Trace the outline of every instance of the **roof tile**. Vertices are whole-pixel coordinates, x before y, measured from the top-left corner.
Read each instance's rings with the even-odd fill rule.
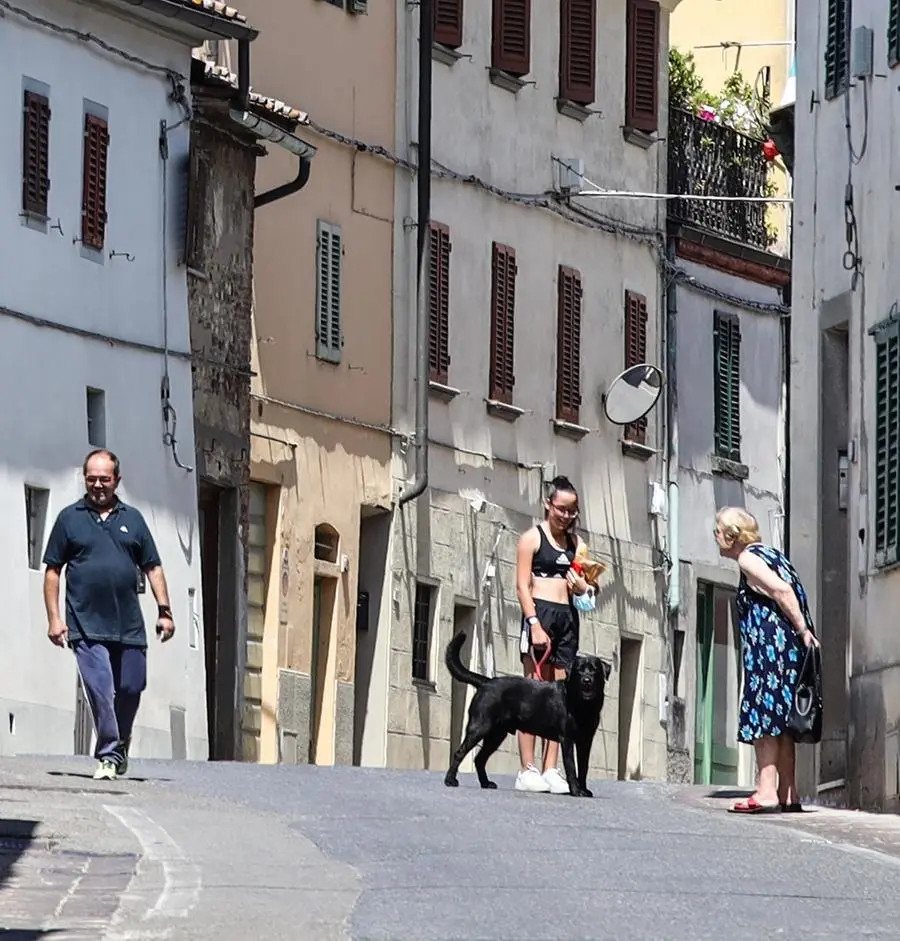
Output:
[[[278,99],[256,93],[251,88],[249,97],[251,107],[255,110],[261,110],[279,118],[294,122],[298,124],[309,124],[308,114]],[[226,67],[218,65],[195,54],[195,60],[203,63],[205,79],[213,84],[227,85],[236,89],[238,85],[238,77]],[[188,3],[195,0],[187,0]]]

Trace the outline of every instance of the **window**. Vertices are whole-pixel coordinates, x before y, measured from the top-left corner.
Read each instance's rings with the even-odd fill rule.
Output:
[[[647,327],[648,317],[646,297],[626,290],[625,297],[625,355],[624,362],[625,368],[645,363],[647,354]],[[625,427],[625,440],[640,444],[645,444],[648,419],[644,417]]]
[[[900,0],[890,0],[887,40],[888,61],[890,66],[892,67],[900,63]]]
[[[580,391],[580,337],[582,310],[582,282],[580,273],[572,268],[559,265],[558,274],[557,374],[556,420],[578,424],[581,400]]]
[[[340,538],[336,529],[328,523],[321,523],[314,529],[314,559],[332,563],[337,563]]]
[[[448,372],[450,363],[449,346],[449,273],[451,247],[449,228],[441,223],[431,222],[430,227],[429,279],[429,377],[432,382],[446,385],[448,381]]]
[[[737,316],[716,311],[714,315],[714,440],[715,452],[718,457],[739,462],[741,438],[740,429],[740,324]]]
[[[458,49],[462,44],[463,8],[463,0],[433,0],[434,34],[434,41],[449,48]]]
[[[512,405],[514,382],[514,323],[517,268],[514,249],[495,242],[492,249],[491,331],[490,342],[490,384],[489,397],[493,400]]]
[[[827,8],[825,66],[825,97],[829,99],[837,96],[847,89],[849,80],[849,58],[851,11],[851,0],[827,0]]]
[[[26,89],[24,93],[23,153],[22,176],[23,183],[22,208],[24,212],[46,219],[48,207],[48,195],[50,186],[49,171],[49,138],[50,110],[48,97]]]
[[[417,581],[416,585],[413,620],[412,665],[412,677],[414,681],[430,682],[429,676],[431,637],[431,629],[435,588],[431,585]]]
[[[25,485],[25,499],[28,563],[29,568],[36,571],[40,571],[49,501],[49,490],[42,488]]]
[[[655,132],[658,127],[659,47],[659,5],[657,0],[628,0],[627,10],[626,97],[625,126],[649,133]]]
[[[596,0],[561,0],[559,84],[559,99],[584,106],[592,104],[595,99],[596,35]]]
[[[318,220],[317,245],[316,356],[321,360],[333,363],[340,363],[343,342],[342,331],[341,291],[343,247],[341,230],[339,226]]]
[[[879,330],[875,335],[876,352],[875,373],[875,475],[875,565],[879,567],[895,563],[898,559],[898,516],[900,512],[900,324],[893,322]]]
[[[84,126],[82,215],[81,236],[83,245],[100,251],[104,247],[107,216],[106,205],[107,183],[107,164],[109,140],[108,125],[106,120],[94,114],[86,114]]]
[[[531,0],[493,0],[492,37],[492,68],[502,71],[520,78],[528,74],[530,69],[531,19]]]
[[[89,387],[86,390],[86,405],[88,442],[91,447],[106,447],[106,439],[105,391]]]

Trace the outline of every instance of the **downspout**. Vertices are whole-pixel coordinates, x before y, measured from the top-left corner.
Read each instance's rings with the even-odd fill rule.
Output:
[[[250,40],[238,40],[238,85],[234,100],[234,106],[242,111],[247,111],[249,107],[250,84]]]
[[[417,182],[418,203],[417,218],[417,245],[416,360],[414,382],[416,394],[415,442],[416,450],[416,472],[414,480],[398,497],[398,505],[402,506],[422,495],[428,486],[428,405],[429,348],[428,339],[429,316],[426,286],[426,275],[430,246],[429,232],[431,189],[432,57],[433,15],[433,0],[419,0],[419,74],[418,107]]]
[[[254,202],[254,208],[256,209],[283,198],[300,190],[306,185],[309,179],[311,170],[311,161],[309,157],[299,157],[299,164],[298,173],[295,179],[280,185],[255,197]]]
[[[666,411],[667,445],[667,549],[670,561],[668,588],[668,614],[673,628],[677,627],[681,592],[680,568],[679,498],[678,475],[679,459],[677,381],[677,284],[674,276],[669,273],[666,294],[665,310],[666,326]],[[674,272],[676,261],[675,239],[670,237],[667,241],[667,255],[669,272]]]

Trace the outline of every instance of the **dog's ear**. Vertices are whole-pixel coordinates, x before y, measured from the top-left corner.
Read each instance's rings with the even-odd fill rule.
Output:
[[[612,664],[604,659],[600,658],[600,661],[602,665],[604,676],[604,680],[608,680],[611,674],[612,670]]]

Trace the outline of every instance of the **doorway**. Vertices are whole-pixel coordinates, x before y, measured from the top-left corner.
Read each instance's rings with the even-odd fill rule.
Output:
[[[619,780],[640,780],[642,776],[643,699],[642,664],[643,645],[641,638],[622,636],[620,640],[618,739],[618,771],[617,776]]]
[[[383,766],[386,756],[389,635],[382,628],[382,607],[387,591],[386,581],[389,573],[389,549],[392,517],[390,512],[383,509],[363,506],[361,510],[358,562],[358,577],[354,679],[353,764]]]
[[[741,676],[739,660],[740,650],[737,634],[737,621],[734,615],[734,590],[700,581],[697,591],[697,650],[696,719],[694,778],[695,784],[724,784],[737,785],[739,781],[739,754],[737,744],[738,686]]]
[[[237,753],[237,704],[235,680],[238,662],[238,617],[237,590],[242,578],[242,567],[237,558],[241,550],[238,529],[238,488],[221,487],[206,479],[200,479],[198,489],[198,505],[203,617],[203,643],[205,666],[209,760],[233,760]]]
[[[308,760],[310,764],[331,764],[334,725],[333,721],[328,721],[328,707],[334,705],[333,696],[327,696],[328,661],[337,584],[336,578],[325,576],[314,577],[310,668],[312,697],[310,705],[310,728]]]
[[[467,707],[474,690],[468,685],[453,679],[451,687],[451,714],[449,751],[451,756],[459,746],[462,740],[466,722]],[[465,632],[466,638],[460,652],[460,657],[464,665],[471,667],[473,638],[475,633],[477,609],[473,604],[457,603],[454,607],[453,636],[461,631]]]

